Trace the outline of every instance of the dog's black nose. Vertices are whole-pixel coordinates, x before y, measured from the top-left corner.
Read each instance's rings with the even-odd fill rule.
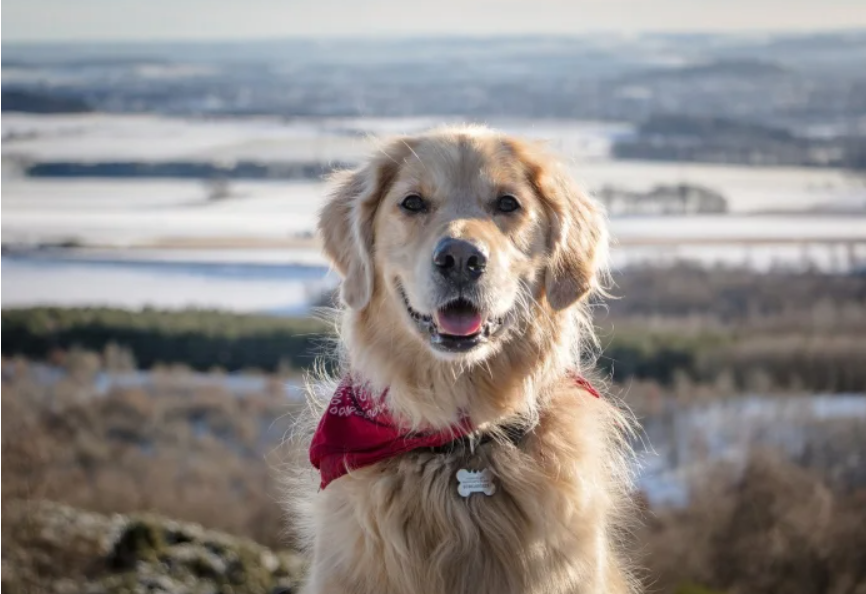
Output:
[[[481,248],[467,241],[454,238],[444,238],[439,241],[433,253],[433,263],[437,271],[449,280],[464,282],[477,280],[483,273],[487,264],[487,256]]]

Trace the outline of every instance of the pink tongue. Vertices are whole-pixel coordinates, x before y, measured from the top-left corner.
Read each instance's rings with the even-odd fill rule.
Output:
[[[477,333],[481,330],[482,320],[480,313],[472,310],[465,310],[459,309],[447,308],[436,312],[436,322],[441,333],[454,336],[469,336]]]

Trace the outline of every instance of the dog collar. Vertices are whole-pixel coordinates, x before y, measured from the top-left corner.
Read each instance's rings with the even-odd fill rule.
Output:
[[[310,446],[309,455],[312,465],[320,471],[322,489],[351,470],[356,470],[416,450],[424,449],[444,453],[463,447],[473,447],[493,440],[493,432],[478,432],[467,417],[445,430],[413,431],[403,426],[394,419],[385,405],[386,390],[379,394],[372,392],[366,384],[357,382],[348,374],[338,387],[318,425]],[[505,425],[499,430],[514,444],[518,443],[535,427],[522,424]],[[586,379],[572,372],[571,377],[575,383],[596,398],[601,396]]]

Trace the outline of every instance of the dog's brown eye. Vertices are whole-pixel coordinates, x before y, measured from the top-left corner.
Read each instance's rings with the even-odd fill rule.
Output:
[[[520,208],[520,204],[514,196],[508,195],[503,195],[497,199],[496,208],[499,212],[506,213],[511,213],[516,211]]]
[[[412,213],[419,213],[427,210],[427,205],[423,198],[418,195],[412,194],[413,195],[406,196],[400,204],[400,207],[405,211]]]

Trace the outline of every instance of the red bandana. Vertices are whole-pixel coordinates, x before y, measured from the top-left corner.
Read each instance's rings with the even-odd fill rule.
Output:
[[[466,436],[474,430],[468,419],[444,430],[427,432],[413,432],[399,426],[385,407],[384,400],[387,390],[377,397],[364,386],[354,384],[348,375],[339,386],[314,434],[309,452],[312,465],[320,471],[322,490],[332,481],[346,474],[349,469],[359,469],[416,449],[439,447]],[[596,398],[601,397],[586,379],[573,374],[575,383]]]

